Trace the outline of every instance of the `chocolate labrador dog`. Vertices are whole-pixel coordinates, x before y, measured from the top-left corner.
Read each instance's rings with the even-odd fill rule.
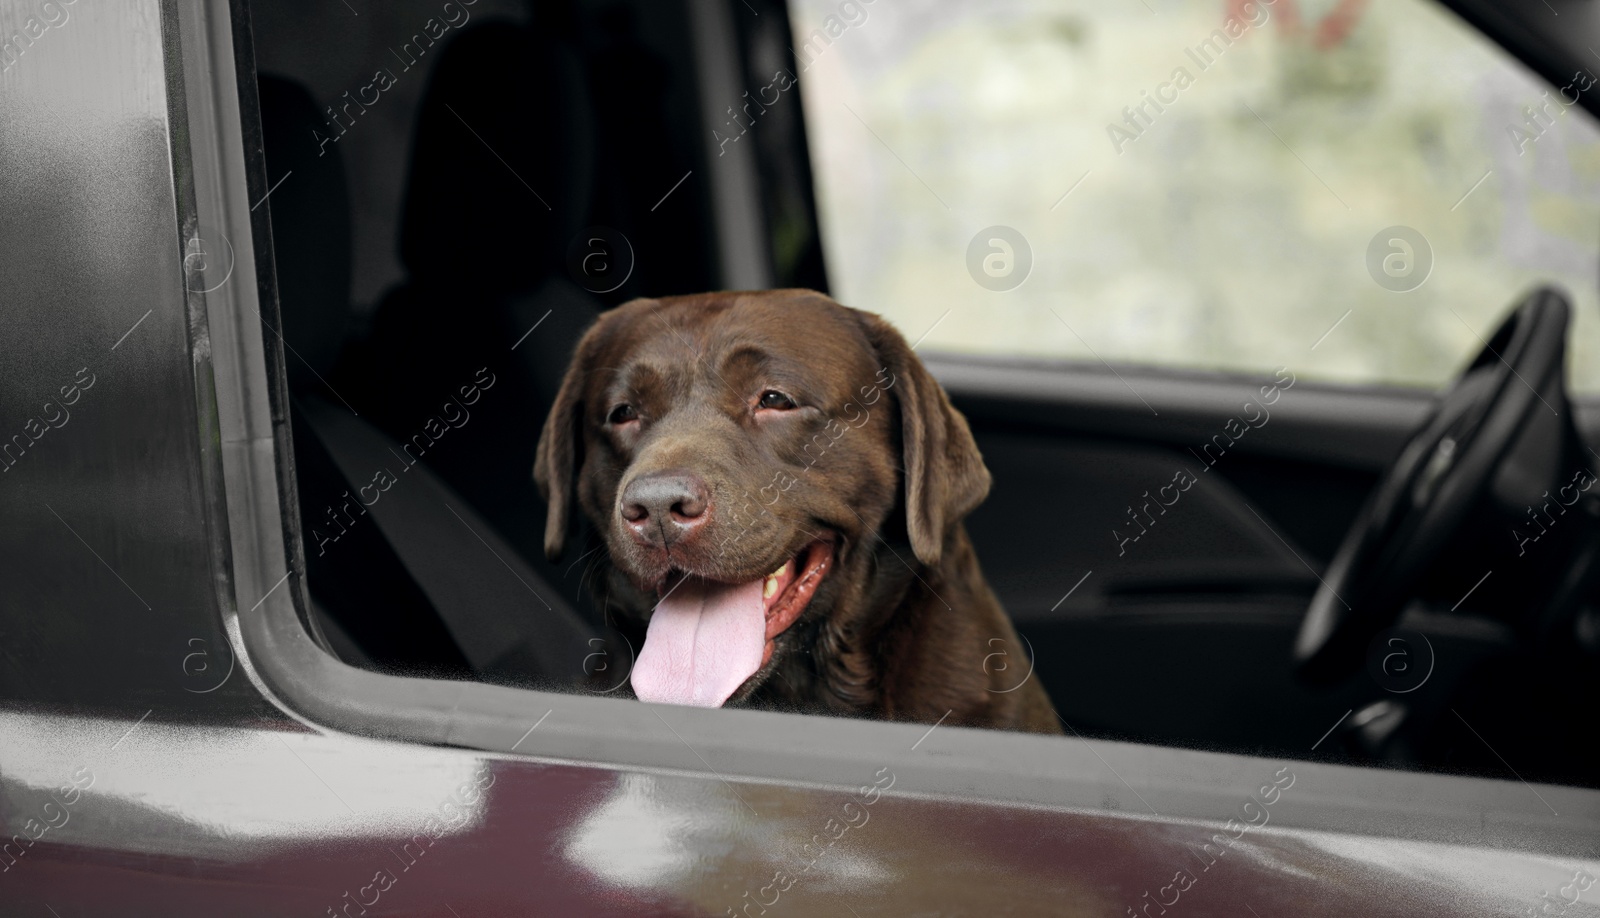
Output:
[[[805,289],[636,299],[604,314],[580,341],[538,444],[534,477],[548,508],[544,549],[553,560],[562,554],[576,504],[608,549],[593,581],[609,622],[644,639],[631,673],[632,690],[643,701],[712,706],[728,704],[1060,733],[1052,704],[1031,670],[1012,626],[985,580],[961,520],[986,497],[991,480],[965,420],[897,331],[884,320]]]

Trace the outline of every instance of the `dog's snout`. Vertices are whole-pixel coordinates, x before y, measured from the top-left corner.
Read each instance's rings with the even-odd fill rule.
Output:
[[[709,488],[700,476],[684,470],[671,470],[638,476],[625,487],[619,512],[632,530],[649,541],[658,541],[665,537],[668,527],[678,530],[681,537],[704,520],[711,503]]]

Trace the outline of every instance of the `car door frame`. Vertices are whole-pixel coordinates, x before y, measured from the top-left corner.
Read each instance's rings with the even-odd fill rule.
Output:
[[[1145,798],[1161,800],[1161,820],[1217,822],[1216,813],[1230,811],[1250,780],[1277,763],[1245,756],[1075,738],[1052,738],[943,726],[876,722],[742,710],[705,710],[647,705],[628,700],[378,674],[340,663],[313,635],[303,587],[304,547],[299,540],[282,342],[278,335],[267,198],[273,185],[260,153],[248,11],[244,1],[172,0],[185,35],[207,44],[207,55],[184,61],[186,109],[221,113],[207,123],[192,119],[186,128],[198,187],[184,221],[215,222],[237,233],[235,248],[249,252],[257,281],[205,299],[218,405],[234,603],[225,615],[242,670],[262,694],[288,715],[318,729],[626,769],[687,773],[716,779],[846,788],[876,767],[892,767],[912,793],[980,803],[1128,814],[1146,811]],[[1302,795],[1274,816],[1283,826],[1404,838],[1600,857],[1600,790],[1540,788],[1572,816],[1560,820],[1528,805],[1530,789],[1514,781],[1420,774],[1309,762],[1297,764],[1318,791]],[[1308,752],[1326,725],[1305,724]],[[1381,829],[1372,824],[1373,812],[1384,813]]]

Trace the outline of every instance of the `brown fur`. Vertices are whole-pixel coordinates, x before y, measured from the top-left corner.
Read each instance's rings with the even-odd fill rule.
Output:
[[[991,481],[965,420],[894,328],[876,315],[847,308],[812,290],[783,290],[634,300],[607,313],[582,337],[539,442],[534,476],[548,507],[545,548],[552,560],[564,550],[575,500],[609,550],[598,578],[608,619],[640,641],[661,581],[673,569],[732,583],[760,578],[826,531],[836,536],[834,564],[801,617],[776,639],[773,657],[730,699],[729,704],[1060,733],[1052,705],[1036,677],[1016,687],[1025,657],[1013,628],[985,581],[961,520],[985,498]],[[619,493],[635,476],[665,469],[691,469],[709,484],[712,506],[702,534],[656,551],[628,537],[619,516]],[[751,407],[767,387],[786,391],[802,406],[774,421],[759,421]],[[619,400],[636,405],[643,419],[633,432],[622,433],[606,419]],[[993,662],[1002,651],[1014,665]]]

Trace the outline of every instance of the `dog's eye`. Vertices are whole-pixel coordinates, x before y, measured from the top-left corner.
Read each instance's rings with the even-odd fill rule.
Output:
[[[638,418],[638,414],[635,408],[629,404],[624,403],[618,405],[613,408],[608,416],[608,422],[615,425],[625,424]]]
[[[756,404],[759,409],[780,410],[794,410],[797,406],[794,401],[786,395],[775,390],[765,390]]]

